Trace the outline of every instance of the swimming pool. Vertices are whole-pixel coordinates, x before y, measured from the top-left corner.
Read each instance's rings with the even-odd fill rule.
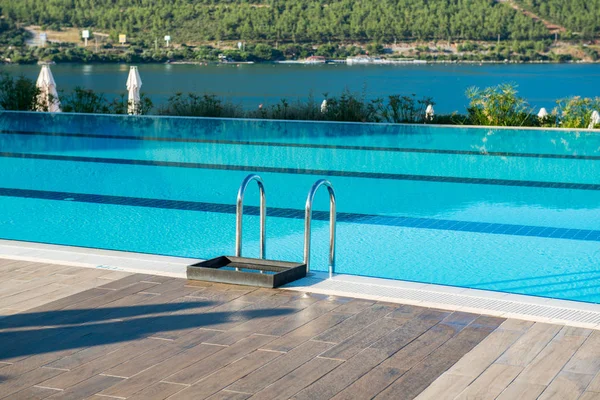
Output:
[[[180,118],[107,116],[2,112],[0,116],[0,238],[200,258],[234,253],[235,225],[235,197],[241,181],[249,173],[259,173],[265,182],[267,198],[267,258],[294,261],[302,260],[304,203],[310,186],[319,178],[327,178],[335,185],[338,208],[336,272],[600,303],[600,133],[584,131],[532,130]],[[324,189],[315,200],[311,269],[326,272],[328,248],[328,197]],[[258,189],[252,185],[245,197],[244,256],[258,256]]]

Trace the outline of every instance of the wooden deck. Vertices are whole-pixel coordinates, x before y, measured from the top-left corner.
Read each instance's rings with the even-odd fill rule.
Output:
[[[269,399],[537,399],[600,399],[600,332],[576,328],[346,298],[227,285],[200,283],[156,276],[5,260],[0,259],[0,348],[0,398],[15,399]]]

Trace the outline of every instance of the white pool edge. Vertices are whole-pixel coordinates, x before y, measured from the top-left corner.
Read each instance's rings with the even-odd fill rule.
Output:
[[[336,296],[340,296],[441,309],[451,311],[461,311],[486,315],[600,330],[600,304],[595,304],[456,287],[340,274],[329,279],[326,273],[314,273],[307,277],[282,287],[283,289]],[[186,266],[199,261],[195,259],[96,249],[7,240],[0,240],[0,258],[92,268],[99,268],[180,278],[186,278]]]

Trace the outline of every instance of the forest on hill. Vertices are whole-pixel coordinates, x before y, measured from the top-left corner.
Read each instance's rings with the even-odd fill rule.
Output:
[[[518,3],[526,9],[533,12],[543,18],[563,26],[570,31],[585,39],[590,39],[598,36],[600,29],[600,0],[518,0]]]
[[[342,42],[388,42],[407,40],[497,40],[498,36],[504,40],[535,40],[549,37],[549,33],[542,23],[534,20],[506,4],[488,0],[235,0],[0,0],[0,7],[3,17],[9,21],[26,25],[38,25],[55,30],[62,27],[91,28],[111,33],[113,37],[123,32],[139,41],[153,42],[154,38],[169,34],[176,43],[196,43],[206,41],[230,40],[315,43]],[[584,0],[523,0],[524,5],[539,9],[542,3],[563,4],[578,3]],[[593,27],[596,22],[591,18],[572,23]],[[549,8],[548,15],[555,15]]]

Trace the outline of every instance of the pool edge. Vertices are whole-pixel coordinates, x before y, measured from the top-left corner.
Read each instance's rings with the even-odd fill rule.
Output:
[[[559,324],[581,328],[600,330],[600,304],[587,303],[456,287],[340,274],[329,279],[326,273],[314,273],[307,277],[281,287],[281,289],[357,298],[369,300],[411,305],[455,311],[474,313],[546,323]],[[96,249],[0,239],[0,258],[49,263],[91,268],[98,268],[165,276],[186,279],[186,266],[202,260],[195,259]]]

